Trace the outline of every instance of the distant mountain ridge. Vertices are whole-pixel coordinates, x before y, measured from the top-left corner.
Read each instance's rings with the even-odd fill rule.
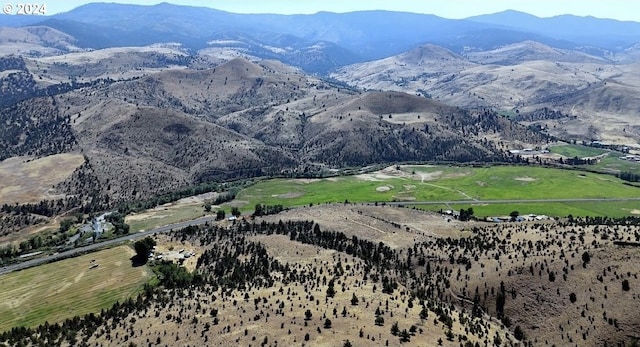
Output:
[[[492,25],[501,25],[558,39],[565,40],[581,44],[591,45],[613,50],[624,48],[637,42],[640,35],[640,24],[636,22],[599,18],[591,16],[583,17],[571,15],[562,15],[546,18],[540,18],[526,13],[510,10],[492,14],[477,16],[466,18],[470,21]]]
[[[209,47],[209,41],[227,37],[244,42],[246,54],[276,60],[301,67],[307,71],[324,73],[334,68],[354,63],[384,58],[404,52],[426,43],[440,45],[457,53],[492,50],[507,45],[529,40],[557,48],[579,50],[598,56],[619,52],[640,42],[640,23],[568,15],[549,18],[541,18],[515,11],[509,11],[457,20],[442,18],[435,15],[384,11],[365,11],[345,13],[320,12],[309,15],[239,14],[202,7],[180,6],[166,3],[150,6],[91,3],[67,12],[45,17],[0,16],[0,26],[13,26],[41,25],[51,27],[74,37],[79,47],[95,49],[119,46],[141,46],[158,43],[177,42],[194,51]],[[268,46],[279,48],[281,52],[264,49]],[[313,55],[321,57],[314,60]]]
[[[544,115],[538,125],[559,138],[570,139],[596,139],[633,145],[640,139],[637,117],[640,106],[640,77],[638,71],[638,47],[616,55],[600,57],[580,51],[556,48],[533,41],[524,41],[491,50],[479,52],[469,51],[460,55],[439,46],[425,45],[404,53],[382,59],[340,67],[332,71],[331,77],[344,83],[368,90],[390,90],[423,95],[453,105],[466,108],[490,108],[518,118],[525,114],[546,114],[548,110],[554,110],[565,116],[563,120],[550,120]]]

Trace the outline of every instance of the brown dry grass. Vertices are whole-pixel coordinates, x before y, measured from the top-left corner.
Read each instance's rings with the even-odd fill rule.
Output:
[[[576,116],[576,120],[558,122],[554,121],[540,122],[547,124],[552,134],[567,138],[571,136],[594,138],[625,144],[635,144],[640,138],[640,130],[633,121],[640,102],[638,91],[640,85],[637,64],[612,64],[579,52],[562,52],[534,42],[524,42],[494,51],[473,53],[471,59],[477,62],[490,57],[488,62],[500,60],[500,64],[475,64],[461,57],[446,61],[436,58],[425,65],[407,58],[407,53],[375,61],[351,65],[341,68],[331,76],[366,89],[402,91],[412,93],[427,91],[434,99],[453,105],[465,107],[489,107],[500,110],[525,111],[546,107]],[[430,71],[428,67],[433,67],[435,71]]]
[[[483,344],[484,339],[465,331],[458,321],[462,307],[468,315],[476,288],[482,305],[490,315],[489,344],[498,332],[504,341],[514,338],[495,318],[495,296],[503,282],[507,293],[505,312],[514,326],[520,325],[535,346],[545,340],[550,345],[600,346],[605,341],[629,341],[634,335],[634,329],[640,321],[635,303],[640,300],[637,264],[640,258],[637,248],[613,246],[611,239],[633,240],[640,231],[639,227],[583,227],[552,222],[500,224],[448,222],[438,215],[410,209],[385,206],[335,205],[296,209],[263,218],[271,222],[294,220],[316,220],[323,230],[334,230],[375,242],[383,242],[406,254],[409,247],[414,249],[413,271],[420,275],[426,269],[416,264],[423,254],[433,269],[437,269],[438,283],[446,280],[450,284],[446,295],[454,322],[452,332]],[[294,268],[302,277],[311,272],[320,274],[318,281],[281,283],[279,273],[272,273],[277,283],[270,288],[227,291],[196,288],[182,291],[166,305],[154,305],[147,311],[123,319],[128,337],[125,342],[121,326],[113,330],[108,340],[104,335],[90,338],[90,343],[121,344],[131,341],[139,345],[160,340],[162,344],[227,346],[232,345],[259,345],[267,338],[267,345],[292,346],[337,346],[349,339],[354,346],[400,344],[398,338],[390,334],[391,323],[398,321],[401,330],[414,325],[422,331],[413,336],[409,345],[433,346],[440,337],[446,346],[459,346],[459,341],[447,342],[443,324],[434,320],[436,314],[430,311],[428,320],[419,320],[420,305],[415,302],[413,308],[408,307],[408,293],[402,285],[391,295],[381,294],[381,285],[363,274],[364,262],[344,253],[296,242],[283,235],[249,235],[247,239],[263,244],[271,257]],[[429,245],[420,242],[481,236],[497,244],[486,252],[481,241],[466,245],[472,248],[451,248],[448,240],[443,246]],[[163,252],[182,248],[201,253],[205,247],[186,242],[172,241],[160,235],[158,249]],[[336,298],[326,298],[327,284],[322,282],[322,276],[336,277]],[[384,327],[373,325],[378,306],[383,310]],[[449,256],[470,258],[471,266],[449,260]],[[582,254],[585,250],[591,254],[591,261],[583,267]],[[629,279],[631,290],[626,292],[620,287],[623,279]],[[214,325],[210,311],[218,309],[219,325]],[[305,325],[304,313],[308,308],[314,316]],[[332,321],[333,327],[329,329],[322,327],[326,317]],[[548,281],[548,270],[556,273],[555,282]],[[359,300],[358,306],[350,304],[354,292]],[[577,301],[572,304],[569,299],[569,293],[576,293]],[[339,263],[345,271],[342,275],[335,271]],[[310,341],[303,341],[308,332]],[[341,313],[344,308],[347,312],[344,318]]]
[[[317,206],[312,208],[302,207],[283,212],[277,215],[264,217],[265,221],[278,222],[278,220],[313,220],[325,229],[344,232],[348,236],[356,236],[360,238],[375,241],[382,241],[394,248],[398,248],[410,246],[417,242],[425,241],[435,237],[459,237],[468,233],[460,231],[467,225],[456,221],[447,222],[442,216],[429,212],[388,206],[348,205],[335,205]]]
[[[219,290],[214,293],[216,301],[211,296],[196,292],[169,305],[150,309],[144,316],[136,316],[135,323],[129,324],[134,334],[127,340],[142,343],[147,340],[164,344],[223,346],[239,345],[244,346],[255,346],[266,340],[268,345],[289,346],[339,346],[349,339],[354,346],[375,345],[384,345],[387,340],[391,346],[399,345],[399,338],[390,334],[390,326],[397,321],[401,330],[414,325],[420,330],[411,339],[410,345],[423,346],[435,345],[438,339],[442,339],[445,346],[458,346],[458,342],[447,342],[445,335],[446,330],[441,323],[434,324],[435,313],[430,312],[427,320],[417,319],[421,307],[417,303],[412,308],[408,308],[408,297],[401,287],[391,295],[383,294],[371,281],[364,279],[361,273],[362,261],[341,253],[295,242],[282,235],[252,237],[252,240],[262,242],[271,256],[301,270],[322,271],[328,277],[332,276],[335,264],[340,261],[346,273],[337,277],[335,288],[337,292],[334,298],[326,298],[327,285],[303,283],[280,284],[268,289],[252,289],[224,294]],[[125,341],[112,332],[110,341],[102,337],[89,341],[104,344],[121,344]],[[211,326],[209,331],[205,331],[204,324],[213,322],[209,313],[212,308],[218,309],[219,324]],[[374,325],[375,311],[379,306],[382,311],[385,322],[383,326]],[[452,331],[457,334],[464,334],[464,330],[458,323],[454,323]],[[304,313],[308,308],[312,313],[312,318],[306,322]],[[325,317],[332,321],[332,328],[324,328]],[[354,292],[359,300],[357,305],[350,304]],[[494,325],[491,329],[491,336],[501,330]],[[182,323],[166,317],[180,317]],[[457,318],[460,314],[454,311],[451,315]],[[341,315],[344,308],[347,312],[345,316]],[[482,340],[471,337],[473,342]],[[309,340],[304,340],[308,332]],[[360,330],[364,336],[359,337]]]
[[[61,198],[62,196],[54,193],[51,187],[69,177],[76,168],[83,164],[84,160],[82,154],[68,153],[48,156],[43,158],[35,159],[23,157],[14,157],[0,162],[0,182],[2,182],[2,186],[0,186],[0,202],[9,204],[18,203],[33,203],[48,199]]]

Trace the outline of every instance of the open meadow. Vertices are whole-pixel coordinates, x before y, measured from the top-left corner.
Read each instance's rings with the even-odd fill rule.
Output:
[[[624,184],[622,180],[612,176],[581,171],[525,166],[466,167],[419,165],[408,165],[388,168],[373,173],[318,179],[277,179],[262,181],[241,191],[233,203],[241,206],[244,211],[251,212],[255,204],[272,205],[280,204],[287,207],[334,202],[386,202],[395,201],[411,203],[421,201],[452,201],[450,205],[422,205],[426,209],[459,209],[461,204],[474,208],[477,216],[488,216],[498,214],[508,214],[515,209],[524,214],[532,213],[556,216],[579,215],[608,215],[616,217],[640,213],[640,201],[606,202],[593,201],[585,202],[527,202],[527,200],[554,199],[585,199],[636,198],[640,196],[640,188]],[[519,204],[509,203],[474,204],[478,200],[504,200],[524,200]]]
[[[581,158],[593,157],[605,154],[596,164],[590,165],[582,165],[582,168],[600,170],[615,173],[622,171],[636,174],[640,174],[640,162],[620,159],[620,158],[628,154],[624,153],[581,145],[566,144],[568,145],[563,145],[553,146],[549,148],[550,152],[570,158],[576,157]]]
[[[128,246],[117,247],[4,275],[0,277],[0,331],[4,331],[16,326],[34,327],[45,322],[53,323],[78,315],[83,315],[111,307],[117,301],[121,301],[138,293],[144,284],[152,278],[152,273],[146,266],[133,267],[130,259],[135,252]]]
[[[610,152],[604,149],[596,148],[582,145],[572,144],[567,144],[563,145],[552,146],[549,148],[549,152],[559,154],[566,157],[579,157],[577,158],[594,157],[608,152]]]

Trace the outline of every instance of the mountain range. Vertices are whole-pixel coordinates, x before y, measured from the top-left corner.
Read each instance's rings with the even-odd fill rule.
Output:
[[[420,14],[379,11],[301,15],[243,15],[205,8],[170,5],[141,6],[97,3],[48,17],[0,17],[0,119],[8,125],[0,129],[0,158],[45,156],[62,153],[83,153],[85,163],[59,188],[72,195],[87,195],[87,183],[102,190],[90,193],[116,200],[143,199],[180,187],[206,182],[263,175],[318,176],[338,168],[404,161],[486,162],[523,160],[510,155],[508,149],[541,146],[554,139],[602,140],[635,144],[640,138],[640,128],[635,118],[640,110],[640,81],[638,71],[640,23],[570,16],[540,18],[512,11],[460,20]]]
[[[439,45],[458,53],[469,51],[484,51],[519,42],[530,40],[558,48],[578,50],[602,57],[618,54],[638,43],[640,23],[566,15],[549,18],[540,18],[520,12],[510,11],[458,20],[442,18],[434,15],[383,11],[368,11],[344,13],[321,12],[310,15],[237,14],[208,8],[180,6],[163,3],[152,6],[92,3],[77,8],[71,11],[50,16],[0,16],[0,27],[44,26],[58,30],[73,37],[77,46],[86,49],[128,46],[140,46],[168,42],[176,42],[193,51],[209,47],[211,42],[232,41],[249,54],[265,58],[278,59],[313,72],[326,72],[332,68],[348,64],[378,59],[401,53],[426,43]],[[324,55],[323,59],[303,59],[311,54]]]
[[[462,162],[515,160],[497,142],[522,146],[545,143],[545,136],[501,117],[494,112],[471,112],[422,97],[399,92],[363,92],[314,77],[275,61],[252,62],[243,58],[236,58],[210,69],[175,68],[121,80],[101,78],[62,90],[16,102],[2,109],[1,118],[11,125],[1,130],[0,153],[3,157],[82,152],[86,162],[72,179],[94,177],[98,186],[114,200],[143,198],[184,186],[205,182],[263,175],[317,175],[335,168],[401,161],[458,161]]]

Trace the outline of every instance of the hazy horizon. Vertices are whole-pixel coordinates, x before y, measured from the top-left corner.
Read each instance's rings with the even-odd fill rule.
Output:
[[[610,1],[590,0],[584,1],[562,0],[485,0],[481,1],[465,0],[431,0],[427,1],[397,0],[392,2],[377,0],[345,0],[305,1],[279,0],[268,1],[256,0],[219,0],[215,1],[197,0],[173,0],[169,1],[147,0],[123,0],[101,1],[71,0],[63,2],[47,3],[47,14],[52,15],[57,13],[66,12],[83,5],[97,2],[142,5],[150,6],[165,2],[178,5],[212,8],[237,13],[307,14],[311,14],[323,11],[339,13],[368,10],[383,10],[433,14],[444,18],[459,19],[474,16],[512,10],[528,13],[540,17],[550,17],[568,14],[579,16],[589,16],[626,21],[633,21],[640,22],[640,3],[626,0]]]

